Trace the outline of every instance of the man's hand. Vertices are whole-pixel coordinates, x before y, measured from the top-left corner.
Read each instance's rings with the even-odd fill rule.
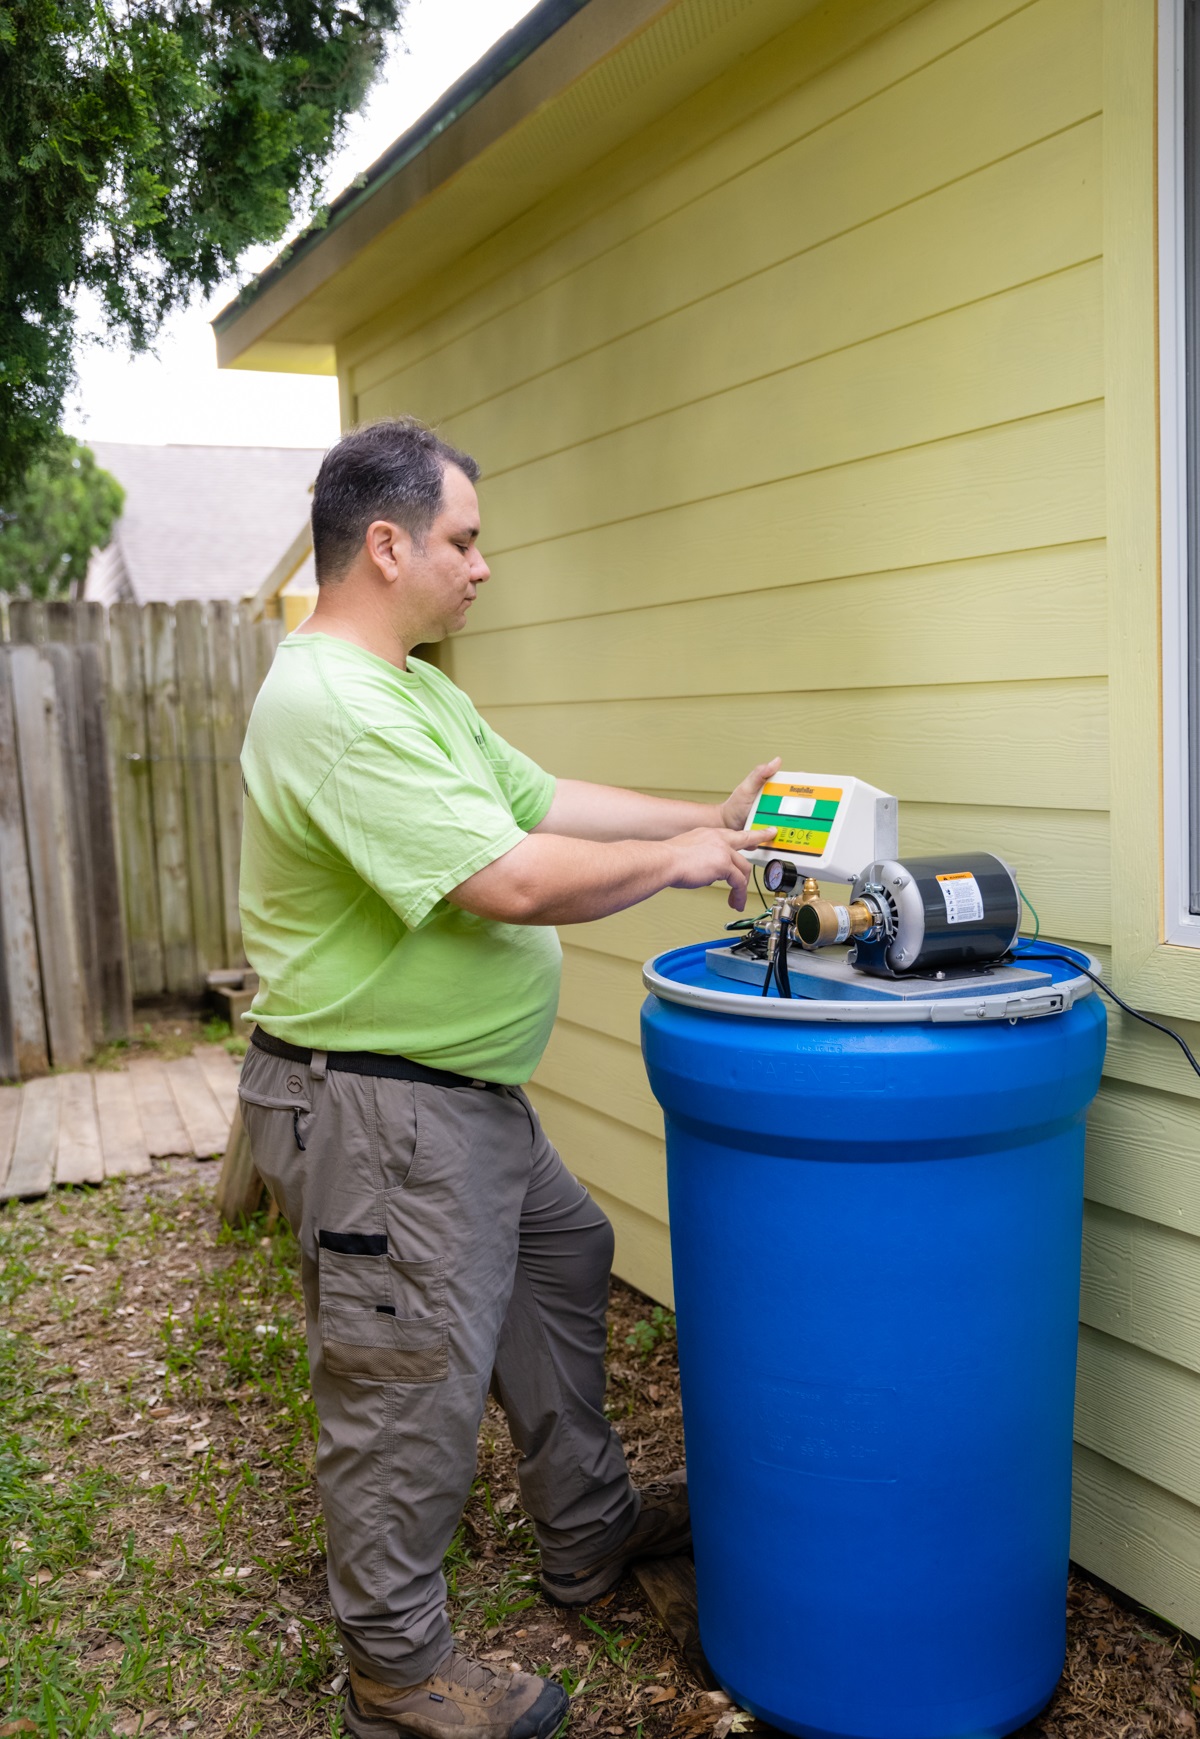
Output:
[[[723,828],[733,830],[744,829],[750,819],[756,799],[764,784],[777,773],[781,765],[781,759],[776,757],[769,761],[756,766],[742,781],[720,807]]]
[[[745,907],[752,866],[742,854],[746,850],[767,847],[775,838],[775,829],[758,830],[700,828],[669,841],[678,854],[676,873],[669,885],[681,888],[697,888],[725,880],[729,886],[728,904],[735,911],[742,912]]]

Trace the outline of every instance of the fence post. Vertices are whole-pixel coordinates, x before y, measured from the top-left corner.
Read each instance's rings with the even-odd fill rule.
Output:
[[[200,987],[189,894],[187,830],[182,780],[182,741],[176,661],[175,615],[172,606],[155,602],[143,607],[148,732],[165,983],[167,991],[191,993]]]
[[[127,1036],[132,1022],[130,975],[121,900],[120,869],[110,760],[107,743],[104,660],[99,645],[81,643],[76,650],[87,780],[86,824],[91,838],[92,879],[91,904],[94,917],[98,989],[98,1035],[101,1041]]]
[[[147,732],[141,607],[129,602],[113,605],[110,615],[108,695],[111,751],[132,993],[135,998],[160,995],[165,987],[153,811],[152,775]]]
[[[9,634],[12,644],[43,644],[47,637],[47,607],[44,600],[30,598],[26,599],[11,599],[9,603]]]
[[[50,1058],[54,1066],[79,1067],[90,1053],[87,988],[72,876],[73,842],[70,811],[71,783],[63,720],[53,666],[40,647],[17,646],[10,651],[18,757]]]
[[[242,824],[242,796],[240,754],[243,731],[241,676],[235,637],[233,606],[225,600],[208,605],[210,674],[218,836],[225,943],[225,966],[235,967],[244,959],[241,933],[238,894]]]
[[[45,1024],[31,888],[27,860],[13,706],[10,652],[0,647],[0,1079],[17,1078],[46,1070],[48,1059]]]
[[[89,1052],[101,1040],[99,966],[91,891],[93,883],[92,840],[88,817],[89,783],[84,740],[77,651],[68,643],[49,639],[41,652],[53,674],[61,736],[69,846],[69,875],[86,997],[82,1012],[89,1040]],[[61,626],[49,617],[49,628]]]
[[[199,601],[181,601],[175,606],[176,648],[183,758],[181,766],[187,837],[188,878],[198,978],[203,979],[208,970],[225,966],[225,937],[220,858],[208,648],[204,607]]]

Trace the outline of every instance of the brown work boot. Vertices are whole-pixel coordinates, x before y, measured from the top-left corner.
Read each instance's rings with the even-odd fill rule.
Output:
[[[426,1739],[551,1739],[559,1730],[569,1709],[568,1696],[560,1684],[531,1673],[498,1672],[458,1652],[451,1652],[434,1673],[417,1685],[400,1688],[374,1681],[352,1668],[343,1716],[345,1729],[357,1739],[399,1739],[408,1734]]]
[[[563,1574],[541,1572],[541,1589],[549,1600],[560,1606],[579,1607],[599,1598],[616,1586],[631,1562],[639,1559],[672,1555],[688,1548],[691,1542],[690,1518],[685,1468],[641,1488],[642,1507],[632,1530],[621,1542],[580,1570]]]

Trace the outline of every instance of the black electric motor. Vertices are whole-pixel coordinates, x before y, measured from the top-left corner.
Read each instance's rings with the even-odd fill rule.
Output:
[[[969,852],[873,863],[862,872],[855,883],[851,900],[875,908],[878,922],[857,939],[851,963],[870,975],[891,977],[994,962],[1010,952],[1019,932],[1020,896],[1016,878],[1006,862],[987,852]]]
[[[884,978],[985,966],[1004,957],[1014,945],[1019,930],[1020,894],[1014,874],[1006,863],[988,852],[965,852],[936,857],[875,861],[858,875],[847,906],[823,899],[810,888],[793,908],[796,937],[808,949],[852,941],[849,964],[866,973]],[[788,874],[793,886],[798,878],[788,864],[772,862],[766,866],[766,886],[789,899]]]

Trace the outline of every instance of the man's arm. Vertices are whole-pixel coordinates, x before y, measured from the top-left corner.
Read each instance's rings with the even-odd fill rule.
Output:
[[[671,840],[698,828],[736,830],[745,828],[753,802],[763,784],[779,769],[778,758],[755,767],[721,805],[707,805],[649,796],[640,792],[560,778],[550,810],[532,832],[589,841]]]
[[[511,923],[541,925],[577,923],[604,917],[634,904],[667,887],[698,887],[724,880],[730,884],[729,906],[743,911],[751,867],[742,851],[771,843],[773,830],[755,832],[706,826],[663,841],[626,840],[606,842],[534,833],[446,895],[448,901],[477,916]]]

